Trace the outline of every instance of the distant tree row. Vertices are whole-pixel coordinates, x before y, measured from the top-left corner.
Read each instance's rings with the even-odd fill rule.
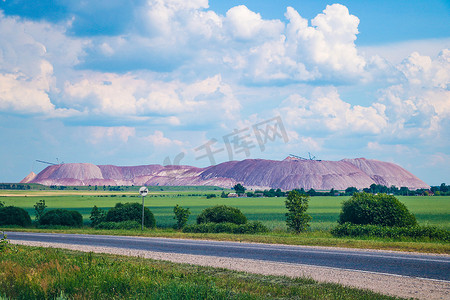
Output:
[[[365,193],[377,194],[381,193],[397,195],[406,196],[413,196],[422,195],[426,196],[431,195],[450,195],[450,186],[447,186],[444,182],[439,186],[434,186],[429,189],[421,189],[411,190],[406,187],[401,187],[399,188],[395,186],[387,187],[383,185],[372,184],[369,188],[362,189]]]
[[[440,195],[444,196],[446,195],[450,195],[450,185],[445,185],[447,184],[443,183],[439,186],[432,186],[430,190],[436,195]]]
[[[388,187],[380,184],[373,184],[369,187],[362,190],[364,192],[374,194],[383,193],[404,196],[426,195],[446,196],[450,195],[450,186],[443,183],[439,186],[433,186],[429,189],[421,189],[411,190],[407,187],[401,187],[399,188],[395,186]],[[285,197],[287,193],[277,189],[248,191],[246,193],[246,188],[240,184],[236,184],[233,188],[238,196],[253,197]],[[316,196],[338,196],[342,195],[347,196],[351,196],[355,193],[361,191],[354,187],[348,187],[344,192],[333,189],[329,191],[317,191],[312,188],[306,191],[302,188],[298,189],[294,189],[303,195]],[[36,189],[36,187],[41,185],[34,186],[33,184],[9,183],[0,183],[0,189],[19,190],[25,190]],[[128,187],[122,186],[104,186],[93,186],[94,190],[102,189],[112,191],[122,191]],[[78,189],[77,187],[73,187],[52,185],[45,188],[48,188],[55,190]],[[228,194],[223,191],[221,195],[222,198],[226,198]],[[201,194],[191,194],[187,196],[201,196]],[[209,198],[212,198],[214,194],[208,194]]]
[[[307,191],[303,188],[297,189],[293,189],[293,191],[297,191],[300,195],[317,196],[350,196],[361,191],[370,194],[390,194],[400,196],[425,196],[432,195],[441,196],[450,195],[450,186],[443,183],[439,186],[434,186],[429,189],[421,189],[411,190],[407,187],[401,187],[399,188],[395,186],[388,187],[380,184],[372,184],[370,187],[359,190],[355,187],[349,187],[343,191],[339,191],[332,188],[330,191],[317,191],[312,188]],[[289,193],[281,191],[281,189],[273,189],[261,191],[262,190],[256,190],[253,192],[249,191],[245,192],[246,188],[241,184],[237,184],[233,188],[238,196],[243,197],[284,197]],[[222,198],[227,198],[228,194],[223,191],[221,195]]]
[[[22,184],[4,183],[0,183],[0,189],[18,190],[24,190],[31,189],[31,186],[27,184]]]

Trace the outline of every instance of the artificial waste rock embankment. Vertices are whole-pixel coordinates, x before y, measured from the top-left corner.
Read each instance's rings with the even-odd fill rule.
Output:
[[[427,184],[411,173],[396,164],[382,161],[360,158],[335,161],[303,160],[290,157],[282,161],[255,159],[248,159],[241,161],[231,161],[204,168],[173,165],[166,166],[156,165],[130,166],[96,165],[88,163],[73,163],[53,165],[46,168],[38,174],[30,174],[20,182],[25,183],[37,183],[47,185],[101,186],[130,185],[191,186],[207,185],[229,188],[241,182],[246,188],[259,189],[279,188],[283,190],[291,190],[297,188],[324,190],[336,189],[342,190],[352,186],[360,189],[368,187],[372,184],[379,184],[387,186],[406,187],[410,189],[430,188]]]

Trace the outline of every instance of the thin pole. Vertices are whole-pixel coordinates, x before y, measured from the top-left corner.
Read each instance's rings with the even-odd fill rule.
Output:
[[[143,232],[144,228],[144,196],[142,196],[142,224],[141,229]]]

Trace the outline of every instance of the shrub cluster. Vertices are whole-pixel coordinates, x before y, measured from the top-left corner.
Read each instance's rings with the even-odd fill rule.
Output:
[[[82,215],[77,211],[71,211],[63,209],[53,209],[55,210],[50,210],[46,212],[40,217],[39,224],[42,225],[58,225],[76,227],[82,227],[83,223]]]
[[[244,224],[248,221],[246,217],[238,208],[222,205],[217,205],[219,206],[210,207],[203,210],[197,217],[197,224],[208,223],[225,223]]]
[[[138,203],[127,203],[123,204],[118,202],[116,205],[107,212],[105,222],[116,222],[131,221],[135,221],[141,224],[142,220],[142,205]],[[155,228],[156,222],[153,214],[148,208],[144,208],[144,226],[150,228]]]
[[[225,223],[205,223],[189,225],[183,228],[183,232],[196,233],[222,233],[245,234],[249,234],[264,233],[269,231],[268,228],[258,221],[253,221],[245,224]]]
[[[333,236],[340,237],[350,236],[351,237],[377,237],[398,239],[403,237],[416,238],[427,238],[438,241],[450,242],[450,231],[431,226],[422,226],[400,227],[389,227],[377,225],[360,225],[345,223],[334,228],[331,232]]]
[[[12,206],[1,206],[0,209],[0,225],[16,225],[20,226],[25,227],[31,226],[31,219],[28,213],[28,212],[21,208]]]
[[[102,222],[96,225],[95,228],[98,229],[106,229],[110,230],[117,229],[127,230],[136,229],[140,229],[142,224],[138,222],[133,220],[127,220],[129,221],[115,222]]]
[[[365,193],[355,193],[351,198],[343,203],[342,210],[339,217],[338,223],[340,224],[349,223],[363,225],[374,225],[389,226],[404,227],[418,225],[414,215],[409,212],[405,205],[392,195],[380,194],[376,195]]]

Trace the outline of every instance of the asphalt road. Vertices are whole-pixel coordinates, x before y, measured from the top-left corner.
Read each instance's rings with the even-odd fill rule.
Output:
[[[71,234],[58,234],[15,232],[6,232],[8,239],[15,240],[44,242],[82,245],[101,247],[111,247],[127,249],[144,250],[169,253],[214,256],[232,258],[239,258],[309,265],[389,274],[450,281],[450,256],[419,255],[376,251],[362,251],[335,249],[325,249],[297,246],[260,244],[178,239],[93,235]]]

